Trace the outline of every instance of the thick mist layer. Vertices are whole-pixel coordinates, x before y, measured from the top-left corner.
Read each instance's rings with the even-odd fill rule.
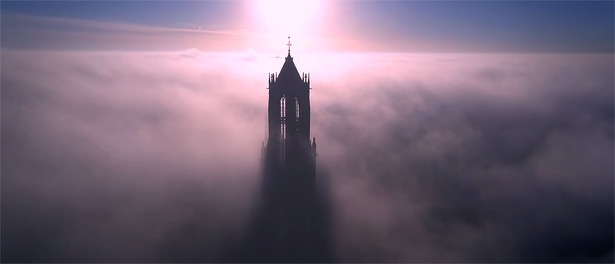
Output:
[[[312,73],[312,132],[317,139],[321,180],[329,183],[336,256],[339,261],[513,261],[613,261],[613,54],[596,55],[334,54],[326,55],[294,55],[298,70]],[[283,60],[256,55],[204,53],[194,50],[171,53],[25,52],[2,50],[2,261],[218,261],[226,259],[243,236],[260,184],[260,148],[266,134],[267,72],[279,71]]]
[[[613,255],[613,55],[391,55],[364,57],[352,64],[361,66],[339,76],[337,84],[314,92],[315,132],[325,142],[319,156],[331,174],[340,258],[345,261],[403,261],[485,262],[612,261]]]

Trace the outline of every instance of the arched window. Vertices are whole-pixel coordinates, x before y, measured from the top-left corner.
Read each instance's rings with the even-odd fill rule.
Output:
[[[299,99],[295,98],[295,107],[296,113],[295,117],[296,115],[296,119],[298,122],[300,115],[300,107],[298,101],[298,100]]]
[[[282,96],[280,100],[280,115],[281,121],[280,119],[281,128],[280,126],[281,132],[281,138],[284,139],[286,138],[285,128],[286,126],[285,122],[286,124],[285,100],[285,96]]]

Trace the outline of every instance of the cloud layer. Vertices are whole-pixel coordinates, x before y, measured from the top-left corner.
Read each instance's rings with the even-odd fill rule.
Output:
[[[295,55],[297,67],[312,74],[313,135],[317,137],[321,180],[330,182],[337,258],[343,261],[515,261],[613,261],[613,54],[575,55],[358,54]],[[164,53],[94,52],[24,52],[2,50],[2,261],[214,261],[224,259],[242,238],[259,182],[260,143],[266,135],[266,73],[280,70],[281,60],[253,54],[203,53],[197,50]]]
[[[608,56],[566,55],[428,55],[400,56],[392,55],[367,58],[357,65],[364,66],[339,77],[343,82],[338,88],[317,94],[314,105],[317,135],[328,137],[320,159],[330,170],[338,217],[337,239],[342,260],[353,261],[487,261],[595,261],[612,259],[613,255],[613,66]]]

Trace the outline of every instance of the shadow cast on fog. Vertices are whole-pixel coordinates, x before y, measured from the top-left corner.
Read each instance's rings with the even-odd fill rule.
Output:
[[[262,188],[246,231],[246,237],[237,253],[230,253],[229,261],[248,262],[335,262],[333,246],[331,206],[326,172],[318,168],[316,180],[317,178],[313,199],[306,198],[291,194],[292,190],[283,188],[285,183],[273,180],[267,175],[262,175],[263,181]]]

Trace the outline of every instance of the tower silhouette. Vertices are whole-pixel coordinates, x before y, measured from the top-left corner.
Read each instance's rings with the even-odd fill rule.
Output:
[[[269,80],[268,118],[269,136],[264,152],[266,166],[270,175],[280,175],[278,177],[289,180],[288,184],[298,185],[300,186],[286,186],[290,188],[295,187],[313,196],[315,181],[315,168],[316,146],[315,137],[310,143],[310,78],[309,74],[300,75],[293,61],[290,51],[290,39],[288,45],[288,54],[278,76],[270,73]]]
[[[261,199],[250,228],[245,261],[268,262],[330,262],[329,227],[325,201],[318,191],[316,177],[316,143],[315,138],[310,139],[310,74],[299,74],[290,52],[291,43],[289,37],[288,54],[279,74],[269,74],[268,79],[268,141],[262,145],[263,177]]]

